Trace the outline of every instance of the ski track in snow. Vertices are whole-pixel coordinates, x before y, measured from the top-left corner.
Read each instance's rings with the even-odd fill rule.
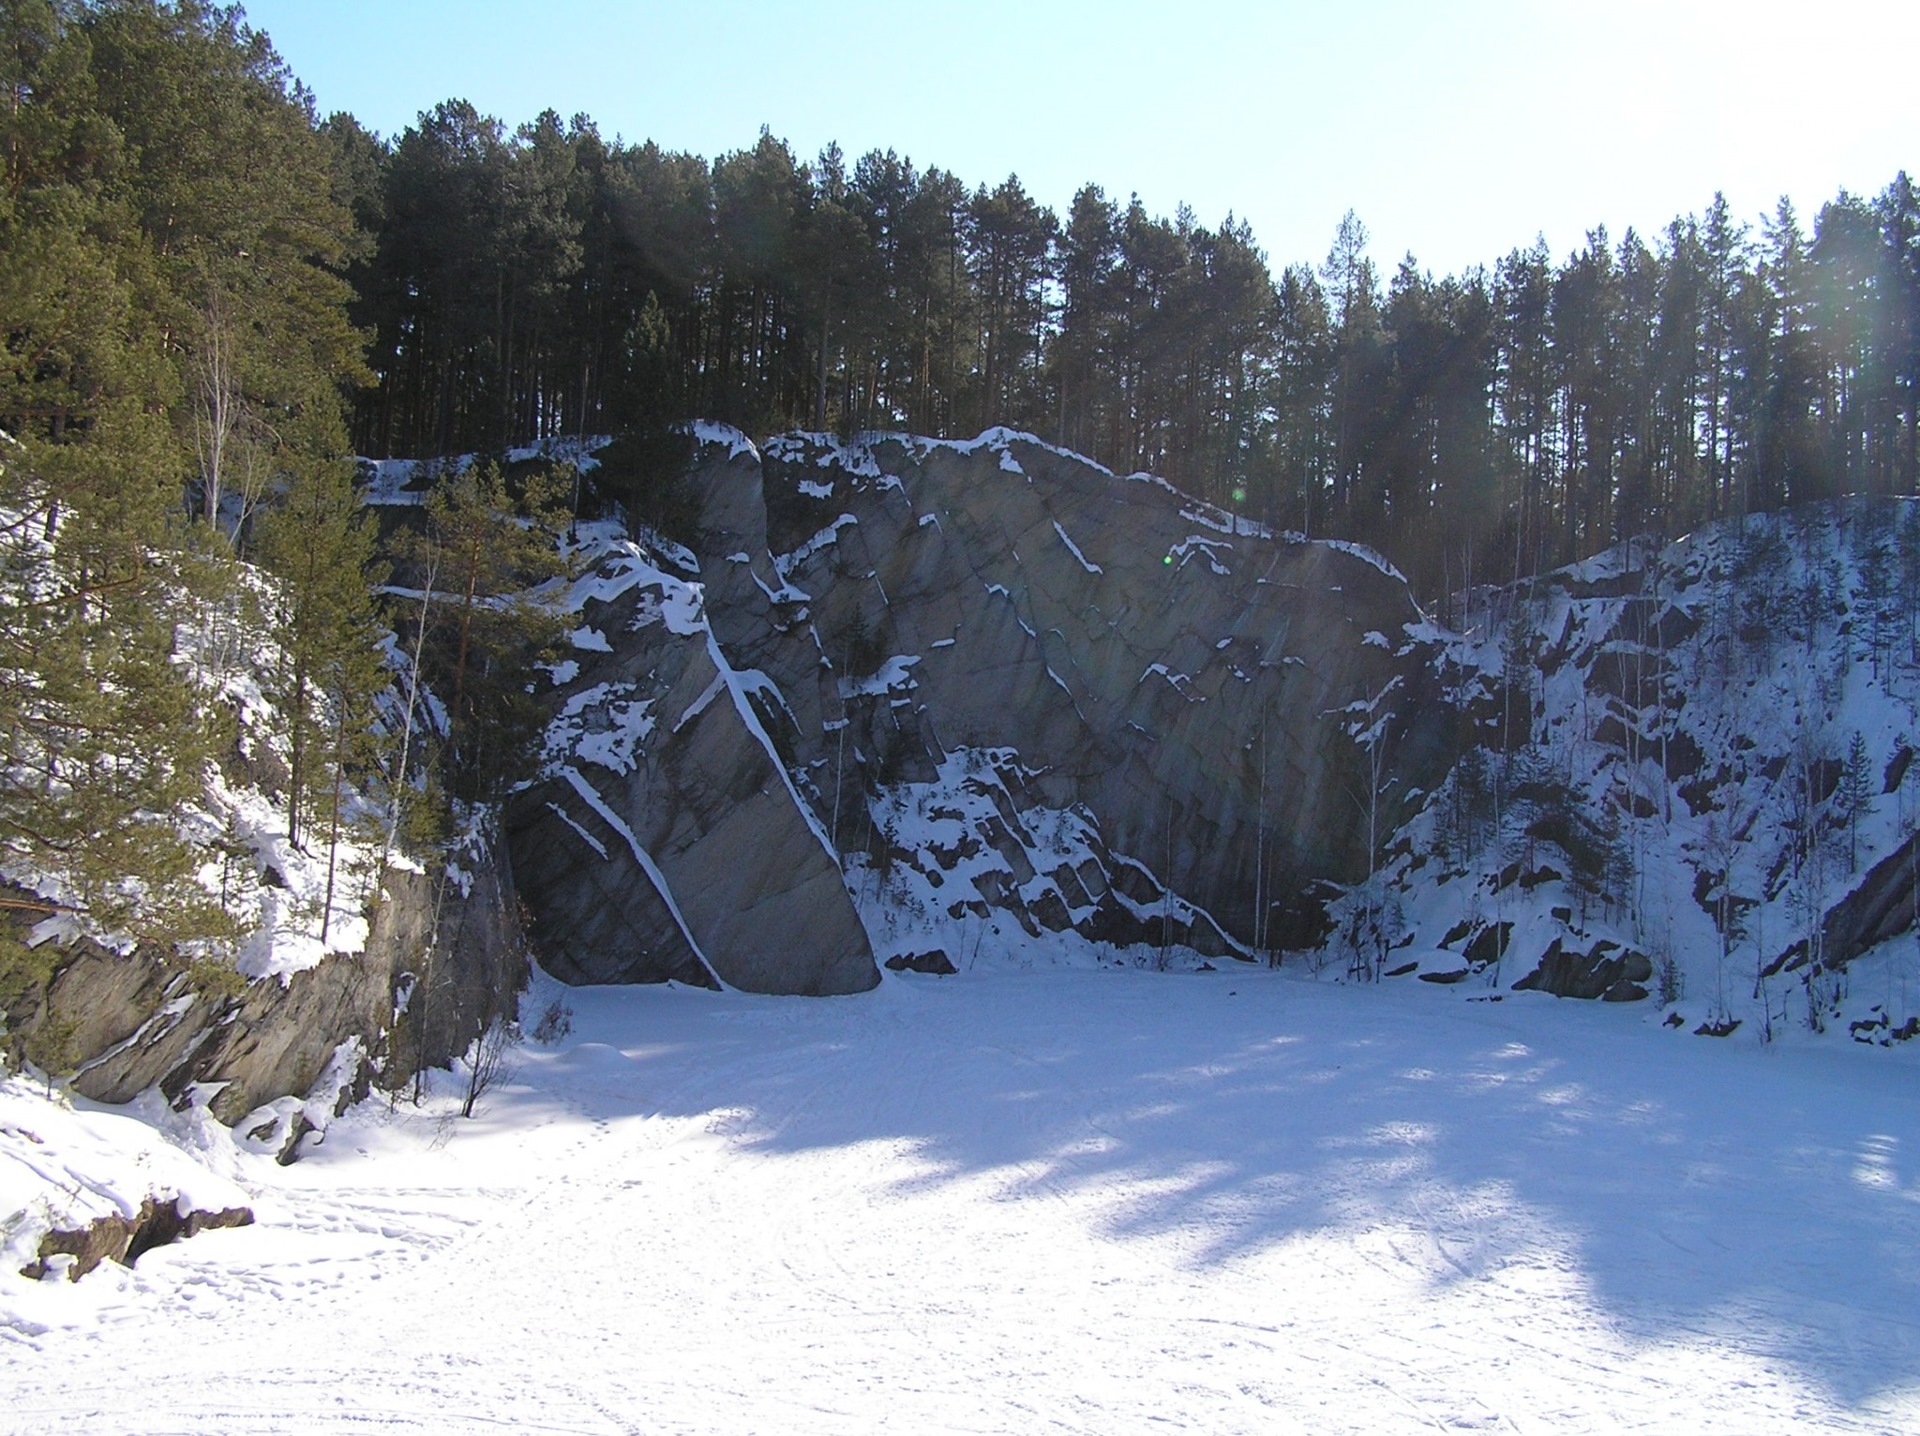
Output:
[[[569,1040],[517,1051],[515,1074],[463,1123],[448,1077],[424,1107],[363,1103],[294,1168],[241,1159],[261,1222],[158,1250],[70,1286],[0,1277],[0,1430],[19,1432],[911,1432],[1920,1431],[1920,1069],[1910,1054],[1708,1041],[1656,1030],[1636,1012],[1546,1000],[1442,1006],[1391,990],[1327,987],[1231,965],[1217,974],[992,969],[946,980],[900,976],[862,998],[792,1000],[671,988],[570,990],[539,981],[526,1011],[562,994],[577,1013]]]

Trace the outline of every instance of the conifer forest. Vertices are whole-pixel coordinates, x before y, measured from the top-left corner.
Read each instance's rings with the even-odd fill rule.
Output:
[[[9,611],[0,649],[0,848],[32,870],[56,871],[101,914],[155,938],[218,928],[163,817],[221,739],[172,650],[180,620],[207,630],[196,664],[234,663],[256,624],[274,634],[273,709],[288,730],[294,831],[335,818],[342,778],[393,771],[365,717],[388,674],[377,653],[382,582],[459,566],[490,499],[553,525],[596,505],[665,517],[686,423],[963,437],[1004,424],[1089,455],[1118,472],[1148,470],[1273,528],[1367,542],[1391,557],[1428,602],[1485,581],[1510,581],[1640,535],[1674,536],[1705,520],[1845,495],[1913,493],[1920,484],[1920,195],[1904,172],[1874,195],[1838,194],[1814,215],[1735,216],[1720,196],[1651,235],[1595,228],[1574,254],[1523,246],[1460,274],[1433,276],[1411,254],[1382,272],[1358,216],[1343,218],[1325,256],[1275,265],[1243,222],[1157,215],[1088,184],[1062,216],[1007,178],[974,180],[885,151],[799,158],[773,133],[711,158],[607,139],[587,115],[506,121],[449,98],[396,137],[371,134],[348,113],[325,116],[242,12],[189,0],[14,0],[4,8],[0,134],[0,423]],[[530,726],[506,673],[539,642],[474,602],[530,573],[469,562],[423,642],[456,706],[435,797],[499,786]],[[432,458],[584,432],[624,436],[596,483],[559,491],[443,495],[431,523],[382,546],[355,508],[353,454]],[[179,900],[132,906],[114,897],[130,867]],[[242,561],[275,576],[270,590],[245,582]]]
[[[1410,255],[1381,269],[1358,216],[1343,219],[1324,258],[1275,265],[1232,215],[1212,228],[1184,208],[1169,219],[1089,184],[1061,216],[1032,199],[1015,175],[982,183],[887,152],[799,159],[773,134],[713,159],[606,141],[587,117],[547,113],[514,128],[452,100],[387,142],[338,115],[321,125],[358,243],[346,269],[375,381],[353,397],[352,433],[363,452],[416,454],[496,447],[546,433],[628,429],[698,414],[762,433],[786,428],[970,436],[994,424],[1025,430],[1123,471],[1144,469],[1280,527],[1378,545],[1431,597],[1470,580],[1512,580],[1643,534],[1675,536],[1706,520],[1844,495],[1910,493],[1920,481],[1920,195],[1903,172],[1876,195],[1839,194],[1810,217],[1785,204],[1752,223],[1717,197],[1653,235],[1594,228],[1576,253],[1558,257],[1538,243],[1437,278]]]

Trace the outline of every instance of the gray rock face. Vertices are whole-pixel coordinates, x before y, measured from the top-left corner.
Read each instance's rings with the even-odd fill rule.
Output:
[[[714,671],[695,655],[669,657],[652,629],[607,634],[614,653],[584,667],[570,694],[610,674],[646,693],[656,725],[644,765],[594,782],[667,875],[687,928],[786,938],[797,926],[770,927],[804,894],[808,927],[843,911],[826,847],[799,840],[803,827],[823,828],[834,852],[920,864],[955,918],[978,904],[1013,912],[1030,931],[1073,929],[1098,941],[1175,943],[1213,956],[1312,931],[1315,880],[1364,874],[1369,807],[1381,836],[1392,829],[1394,794],[1446,761],[1453,711],[1430,703],[1431,654],[1405,581],[1363,550],[1271,535],[1145,477],[1123,478],[1025,436],[996,431],[964,444],[893,438],[853,448],[810,436],[703,446],[692,475],[702,504],[697,544],[706,622],[769,742],[743,743],[723,701],[684,736],[679,719]],[[575,849],[604,848],[616,864],[622,839],[552,781],[516,809],[513,850],[523,892],[537,893],[553,915],[535,935],[560,947],[555,970],[598,980],[685,974],[688,953],[645,888],[574,928],[607,888],[608,870],[562,879],[563,822],[579,826]],[[985,804],[943,853],[883,800],[950,780]],[[765,991],[825,990],[817,968],[781,955],[725,971],[702,936],[707,962],[723,980]],[[1393,758],[1390,771],[1354,735],[1372,726]],[[950,879],[986,848],[996,879],[977,864],[961,892]],[[1081,825],[1065,848],[1028,830]],[[789,782],[763,768],[753,748],[776,752]],[[865,950],[838,916],[834,944]],[[951,766],[960,754],[979,755],[965,774]]]
[[[515,797],[507,824],[519,892],[532,918],[532,937],[550,971],[575,984],[673,980],[779,994],[826,995],[864,991],[879,981],[869,944],[846,891],[839,866],[763,725],[781,712],[782,698],[761,675],[735,670],[711,639],[699,589],[650,565],[636,549],[588,580],[609,596],[586,604],[590,636],[576,655],[578,671],[556,695],[560,712],[549,732],[546,777]]]
[[[1920,834],[1906,839],[1889,855],[1874,865],[1857,887],[1829,910],[1824,921],[1822,956],[1826,963],[1840,968],[1879,943],[1910,930],[1915,925],[1920,869]]]
[[[505,875],[492,863],[479,863],[467,893],[451,892],[441,904],[441,968],[425,975],[417,971],[436,904],[433,883],[418,872],[393,871],[363,952],[337,955],[285,979],[256,979],[232,997],[195,990],[187,975],[138,952],[124,957],[84,940],[64,950],[45,994],[7,1013],[10,1030],[29,1037],[48,1016],[75,1023],[71,1048],[81,1059],[73,1088],[94,1101],[123,1102],[154,1086],[176,1101],[198,1083],[209,1089],[211,1113],[231,1125],[278,1098],[326,1094],[338,1103],[367,1094],[377,1060],[383,1082],[396,1086],[418,1067],[444,1064],[497,1014],[510,1011],[527,977],[526,959],[506,920]],[[395,1024],[395,992],[412,986],[420,993],[403,1023]]]

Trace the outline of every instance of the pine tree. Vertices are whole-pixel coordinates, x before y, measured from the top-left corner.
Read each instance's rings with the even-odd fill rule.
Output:
[[[995,424],[1042,428],[1047,414],[1040,384],[1040,362],[1048,313],[1047,287],[1053,270],[1053,243],[1058,224],[1053,212],[1033,202],[1016,175],[1011,175],[991,192],[984,185],[977,189],[968,207],[967,222],[978,308],[977,349],[978,380],[970,405],[974,423],[983,428]]]
[[[1277,298],[1274,397],[1276,412],[1275,459],[1280,506],[1288,524],[1309,536],[1318,535],[1329,525],[1334,455],[1332,419],[1329,404],[1336,355],[1332,318],[1324,290],[1312,269],[1297,264],[1284,271]]]
[[[30,912],[70,911],[85,930],[169,949],[174,942],[223,936],[224,918],[193,881],[193,861],[173,822],[173,811],[197,794],[220,735],[176,652],[189,604],[182,551],[170,530],[178,502],[179,451],[164,415],[177,390],[149,304],[149,256],[121,201],[125,143],[97,104],[89,36],[54,5],[9,6],[0,37],[0,80],[12,101],[3,117],[4,184],[0,188],[0,501],[0,869],[39,892],[21,901]],[[0,957],[0,984],[31,982],[47,962],[10,939]]]
[[[440,480],[427,503],[425,531],[402,546],[399,556],[404,568],[434,576],[435,632],[430,639],[429,668],[445,699],[450,789],[467,800],[484,800],[515,779],[544,717],[529,694],[536,664],[549,656],[563,629],[558,615],[529,591],[537,585],[567,572],[559,541],[568,521],[566,502],[572,476],[551,469],[527,476],[513,493],[495,463],[482,460]]]
[[[1352,523],[1360,478],[1365,465],[1371,427],[1370,400],[1376,396],[1375,383],[1381,345],[1377,273],[1366,253],[1368,236],[1365,226],[1351,210],[1343,216],[1320,276],[1325,285],[1331,316],[1335,366],[1330,397],[1332,510],[1334,522],[1344,526]]]
[[[1858,869],[1858,831],[1861,818],[1870,812],[1874,795],[1870,756],[1863,735],[1856,731],[1851,737],[1836,796],[1836,809],[1848,826],[1848,872],[1853,873]]]
[[[378,651],[378,625],[370,584],[380,578],[373,551],[373,531],[357,509],[350,479],[342,466],[329,466],[298,486],[262,520],[260,554],[279,579],[269,603],[279,662],[269,684],[289,750],[289,839],[298,846],[310,842],[309,826],[323,811],[336,806],[342,768],[349,757],[364,760],[364,752],[337,752],[351,733],[359,746],[371,732],[372,700],[385,681]]]

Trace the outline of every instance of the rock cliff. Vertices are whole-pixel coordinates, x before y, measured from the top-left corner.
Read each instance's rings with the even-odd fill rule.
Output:
[[[1318,956],[1357,975],[1658,1004],[1674,1027],[1716,1036],[1792,1025],[1850,1027],[1861,1041],[1893,1042],[1916,1034],[1915,831],[1920,795],[1912,735],[1920,717],[1920,506],[1905,499],[1832,503],[1717,522],[1665,545],[1642,539],[1522,583],[1456,596],[1442,667],[1444,694],[1471,736],[1448,777],[1428,788],[1381,852],[1374,882],[1354,886],[1330,905],[1336,933]]]
[[[1365,876],[1369,834],[1389,831],[1419,773],[1445,769],[1456,724],[1435,696],[1438,648],[1400,575],[1365,550],[1273,534],[1145,476],[1122,477],[1026,436],[997,430],[965,444],[892,437],[856,445],[796,434],[757,447],[735,432],[704,427],[689,482],[699,518],[679,575],[651,566],[638,550],[603,564],[559,691],[547,779],[516,802],[509,826],[516,870],[545,960],[570,980],[713,979],[763,992],[846,992],[875,981],[869,947],[964,941],[967,923],[1221,956],[1308,941],[1319,929],[1320,882]]]
[[[564,667],[542,780],[518,794],[509,811],[508,831],[518,884],[543,962],[564,981],[593,983],[673,980],[783,994],[824,995],[866,990],[879,981],[867,939],[843,885],[840,866],[763,725],[782,704],[765,676],[736,668],[715,643],[698,587],[657,567],[633,544],[614,544],[581,582],[574,658]]]
[[[303,970],[224,986],[196,984],[194,971],[141,950],[121,955],[84,938],[59,947],[51,979],[7,1012],[9,1034],[30,1044],[47,1023],[63,1024],[74,1068],[73,1089],[97,1101],[123,1103],[154,1087],[175,1103],[203,1102],[215,1117],[287,1157],[295,1155],[300,1138],[354,1099],[365,1096],[376,1074],[387,1086],[399,1085],[418,1067],[440,1065],[459,1055],[494,1016],[511,1013],[527,978],[526,954],[509,917],[511,877],[492,859],[473,863],[464,888],[439,885],[420,872],[396,869],[388,874],[385,900],[374,907],[368,940],[360,952],[333,955]],[[438,957],[422,962],[436,924]]]

